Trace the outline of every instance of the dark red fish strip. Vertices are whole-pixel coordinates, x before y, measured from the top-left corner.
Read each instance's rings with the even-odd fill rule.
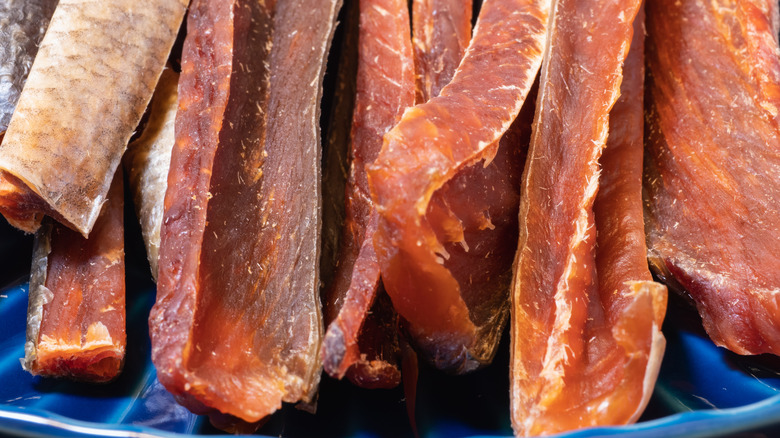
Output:
[[[30,301],[28,311],[28,325],[24,367],[33,374],[54,377],[67,377],[79,380],[105,382],[114,379],[121,370],[124,362],[126,341],[124,238],[122,176],[120,172],[114,179],[105,204],[88,239],[56,222],[47,221],[37,233],[30,286]]]
[[[465,52],[471,38],[472,22],[472,0],[414,0],[412,8],[412,20],[416,81],[417,86],[416,103],[423,103],[440,94],[442,88],[450,82]]]
[[[367,353],[359,347],[360,332],[379,287],[380,271],[373,243],[378,217],[369,193],[365,165],[375,160],[382,145],[382,137],[400,118],[405,109],[414,104],[414,74],[408,8],[406,0],[360,0],[360,30],[356,96],[351,137],[350,174],[346,190],[346,220],[341,242],[339,265],[335,280],[327,295],[326,302],[333,303],[333,320],[329,324],[324,340],[323,351],[325,371],[340,379],[354,363],[362,362],[359,368],[388,368],[382,371],[376,370],[366,374],[365,379],[353,377],[352,381],[377,381],[372,376],[378,374],[394,378],[383,386],[397,386],[401,374],[394,365],[375,362],[373,367],[360,355]]]
[[[780,152],[780,59],[778,55],[778,2],[765,0],[697,2],[664,0],[648,3],[648,101],[645,179],[649,257],[656,272],[670,283],[681,287],[693,298],[709,335],[715,343],[740,354],[780,353]]]
[[[159,269],[158,298],[150,318],[154,360],[160,381],[188,407],[201,413],[210,408],[254,423],[279,408],[282,402],[313,401],[321,372],[319,352],[322,333],[319,293],[320,168],[319,105],[324,64],[338,9],[336,0],[312,3],[300,1],[273,2],[198,0],[191,5],[182,62],[176,144],[172,156],[166,196]]]

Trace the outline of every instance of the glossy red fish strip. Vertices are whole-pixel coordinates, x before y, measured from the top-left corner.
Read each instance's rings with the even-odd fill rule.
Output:
[[[648,6],[648,129],[645,183],[649,256],[656,273],[686,290],[695,301],[706,331],[715,343],[740,354],[780,353],[780,231],[780,118],[780,58],[778,54],[778,3],[766,0],[723,2],[670,1],[651,2]]]
[[[463,56],[471,38],[472,22],[472,0],[414,0],[412,10],[416,81],[417,86],[416,103],[423,103],[440,94],[442,88],[450,82]]]
[[[462,296],[462,287],[444,263],[448,255],[444,244],[461,238],[459,220],[446,221],[450,214],[445,205],[432,202],[434,194],[466,167],[490,160],[495,156],[499,140],[516,117],[533,82],[540,63],[549,6],[548,1],[510,0],[492,0],[484,2],[471,43],[452,81],[444,88],[439,96],[406,111],[401,121],[385,136],[381,153],[375,163],[367,168],[373,196],[381,217],[375,243],[381,266],[383,281],[397,311],[408,323],[416,344],[437,367],[456,372],[468,371],[491,356],[482,341],[496,326],[491,316],[486,320],[470,312],[468,296]],[[436,212],[440,232],[450,233],[445,240],[441,240],[430,219]],[[483,229],[490,229],[490,220],[482,217]]]
[[[340,379],[353,364],[362,362],[361,368],[370,367],[358,342],[362,326],[376,295],[380,277],[380,269],[372,241],[379,220],[369,193],[365,165],[375,160],[382,145],[382,137],[400,118],[405,109],[414,104],[414,74],[408,8],[406,0],[361,0],[360,5],[360,30],[357,75],[357,88],[351,136],[350,175],[346,190],[346,221],[342,236],[338,272],[325,300],[339,309],[327,329],[323,346],[324,365],[328,373]],[[396,367],[375,362],[375,366],[389,369],[370,373],[387,373],[400,377]],[[395,379],[387,382],[384,386],[396,386],[399,381]],[[366,380],[377,381],[367,374]]]
[[[641,253],[644,247],[641,237],[640,186],[637,173],[641,154],[641,100],[630,98],[614,110],[615,126],[624,125],[625,131],[616,127],[603,172],[608,173],[595,215],[593,203],[600,186],[599,160],[608,135],[610,110],[617,100],[622,66],[633,34],[631,23],[640,6],[641,1],[594,1],[556,0],[540,80],[540,94],[521,200],[520,235],[512,297],[511,384],[512,424],[517,435],[550,434],[583,427],[624,423],[636,420],[646,405],[656,377],[663,345],[660,327],[665,307],[665,289],[650,281]],[[630,73],[624,88],[629,97],[641,94],[641,69]],[[641,67],[641,45],[635,43],[635,58],[624,65],[630,71]],[[621,227],[602,230],[596,227],[618,222]],[[622,169],[623,159],[631,163]]]
[[[273,2],[202,0],[191,5],[182,61],[176,135],[166,193],[159,268],[158,298],[150,317],[153,357],[160,381],[189,408],[201,413],[212,409],[254,423],[279,408],[282,402],[312,402],[321,374],[320,349],[322,330],[318,285],[320,206],[319,101],[326,50],[334,27],[338,1],[311,3],[299,1]]]
[[[66,377],[87,381],[102,382],[113,380],[121,371],[124,360],[126,344],[124,237],[122,172],[115,177],[108,195],[108,199],[88,239],[58,223],[47,221],[37,234],[33,262],[28,313],[27,343],[25,349],[24,367],[33,374],[54,377]]]

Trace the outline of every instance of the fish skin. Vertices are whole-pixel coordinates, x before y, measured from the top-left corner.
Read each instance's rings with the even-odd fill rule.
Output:
[[[36,231],[44,214],[85,235],[89,234],[105,200],[111,181],[129,141],[147,106],[175,39],[188,3],[184,0],[117,0],[105,2],[78,0],[61,0],[55,10],[0,148],[0,172],[3,188],[0,192],[0,210],[11,224],[28,232]]]

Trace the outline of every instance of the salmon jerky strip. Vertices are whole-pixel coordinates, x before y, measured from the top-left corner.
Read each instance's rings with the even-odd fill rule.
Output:
[[[175,121],[178,104],[178,81],[179,75],[167,68],[162,74],[149,107],[148,121],[140,137],[131,143],[123,159],[134,203],[136,214],[139,220],[153,279],[157,279],[160,242],[160,233],[164,210],[164,200],[172,150],[175,140]]]
[[[364,322],[374,301],[380,281],[380,270],[373,244],[378,218],[368,187],[365,165],[375,160],[381,148],[383,135],[397,123],[406,108],[414,104],[415,83],[408,8],[406,0],[361,0],[356,94],[351,135],[350,162],[350,173],[346,189],[346,219],[342,234],[338,270],[325,300],[334,315],[329,323],[323,345],[324,368],[331,376],[341,378],[350,367],[360,362],[361,373],[354,380],[371,386],[394,387],[401,381],[394,357],[369,359],[361,349],[358,340]],[[390,324],[387,328],[392,334],[397,329]],[[378,323],[375,328],[381,328],[384,324]],[[381,335],[373,339],[383,340]]]
[[[449,255],[427,215],[433,194],[464,168],[484,160],[489,163],[496,153],[499,141],[519,112],[539,68],[550,2],[542,0],[490,0],[484,2],[472,41],[453,79],[436,98],[406,111],[401,121],[385,135],[382,150],[376,162],[367,169],[373,197],[381,216],[375,244],[382,272],[383,281],[397,311],[406,321],[416,345],[437,367],[455,372],[469,371],[491,356],[490,344],[481,341],[495,330],[496,322],[493,314],[472,315],[468,297],[462,296],[461,285],[444,263]],[[457,220],[445,221],[439,218],[440,231],[449,232],[448,241],[459,240],[460,226]],[[489,218],[482,217],[485,230],[490,228]]]
[[[780,243],[780,118],[780,61],[778,45],[778,3],[767,0],[733,2],[660,1],[648,3],[648,99],[645,174],[647,236],[651,264],[656,273],[678,290],[684,290],[694,300],[708,334],[715,343],[739,354],[780,353]]]
[[[637,420],[645,405],[657,373],[664,340],[659,332],[665,306],[665,289],[651,282],[642,256],[641,212],[636,204],[640,191],[636,178],[642,135],[636,120],[642,113],[641,101],[631,99],[616,108],[614,126],[625,124],[626,130],[615,129],[603,171],[609,175],[595,215],[593,203],[600,185],[599,160],[608,137],[610,109],[616,102],[621,81],[621,68],[632,38],[632,21],[639,9],[641,1],[584,1],[556,0],[540,80],[539,98],[521,200],[520,235],[512,297],[511,360],[511,418],[516,435],[551,434],[583,427],[624,423]],[[624,89],[630,97],[641,93],[641,80],[641,58],[625,63],[629,73]],[[614,153],[623,156],[629,164],[628,176],[621,175],[621,159],[613,159]],[[600,230],[596,227],[619,221],[625,228]],[[641,57],[641,48],[637,41],[634,56]]]
[[[122,176],[120,171],[114,179],[105,204],[89,239],[51,220],[46,220],[36,235],[30,286],[25,357],[22,362],[25,369],[33,374],[51,377],[67,377],[79,380],[105,382],[114,379],[122,369],[126,345],[125,283],[123,204],[123,191]]]
[[[413,45],[415,57],[416,103],[423,103],[439,95],[443,87],[449,83],[464,55],[471,38],[472,22],[472,0],[414,0],[412,6]]]
[[[29,232],[36,231],[43,215],[48,215],[85,236],[89,234],[105,200],[114,174],[129,140],[147,106],[175,39],[188,2],[184,0],[119,0],[109,1],[61,0],[54,13],[0,149],[0,211],[12,225]]]
[[[0,36],[0,133],[5,133],[35,57],[38,51],[39,44],[45,33],[58,0],[1,0],[0,5],[0,28],[4,30]]]
[[[260,3],[253,1],[195,0],[190,9],[183,52],[175,146],[172,153],[161,238],[157,301],[150,315],[153,360],[161,382],[187,407],[199,413],[219,411],[253,423],[277,410],[283,402],[312,402],[321,374],[320,348],[322,329],[319,295],[320,168],[319,109],[324,62],[339,6],[338,1]]]

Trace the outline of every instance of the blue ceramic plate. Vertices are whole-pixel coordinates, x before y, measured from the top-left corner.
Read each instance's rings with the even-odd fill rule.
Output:
[[[19,360],[23,355],[27,298],[26,271],[30,259],[31,239],[11,229],[0,219],[0,308],[0,434],[31,436],[134,436],[218,433],[208,422],[180,407],[158,382],[152,365],[146,319],[155,294],[133,216],[128,215],[127,279],[128,301],[128,347],[125,368],[120,378],[105,386],[33,377],[22,370]],[[664,330],[668,345],[657,386],[646,412],[638,424],[624,427],[584,430],[560,436],[587,437],[619,434],[630,437],[650,437],[773,436],[780,436],[780,360],[775,357],[741,357],[714,346],[705,335],[695,312],[672,296]],[[505,340],[492,366],[464,377],[446,376],[426,368],[421,369],[417,401],[417,424],[422,437],[510,436],[508,392],[508,344]],[[286,406],[266,423],[259,433],[268,436],[302,436],[374,437],[411,436],[402,390],[363,390],[323,377],[316,416]]]

